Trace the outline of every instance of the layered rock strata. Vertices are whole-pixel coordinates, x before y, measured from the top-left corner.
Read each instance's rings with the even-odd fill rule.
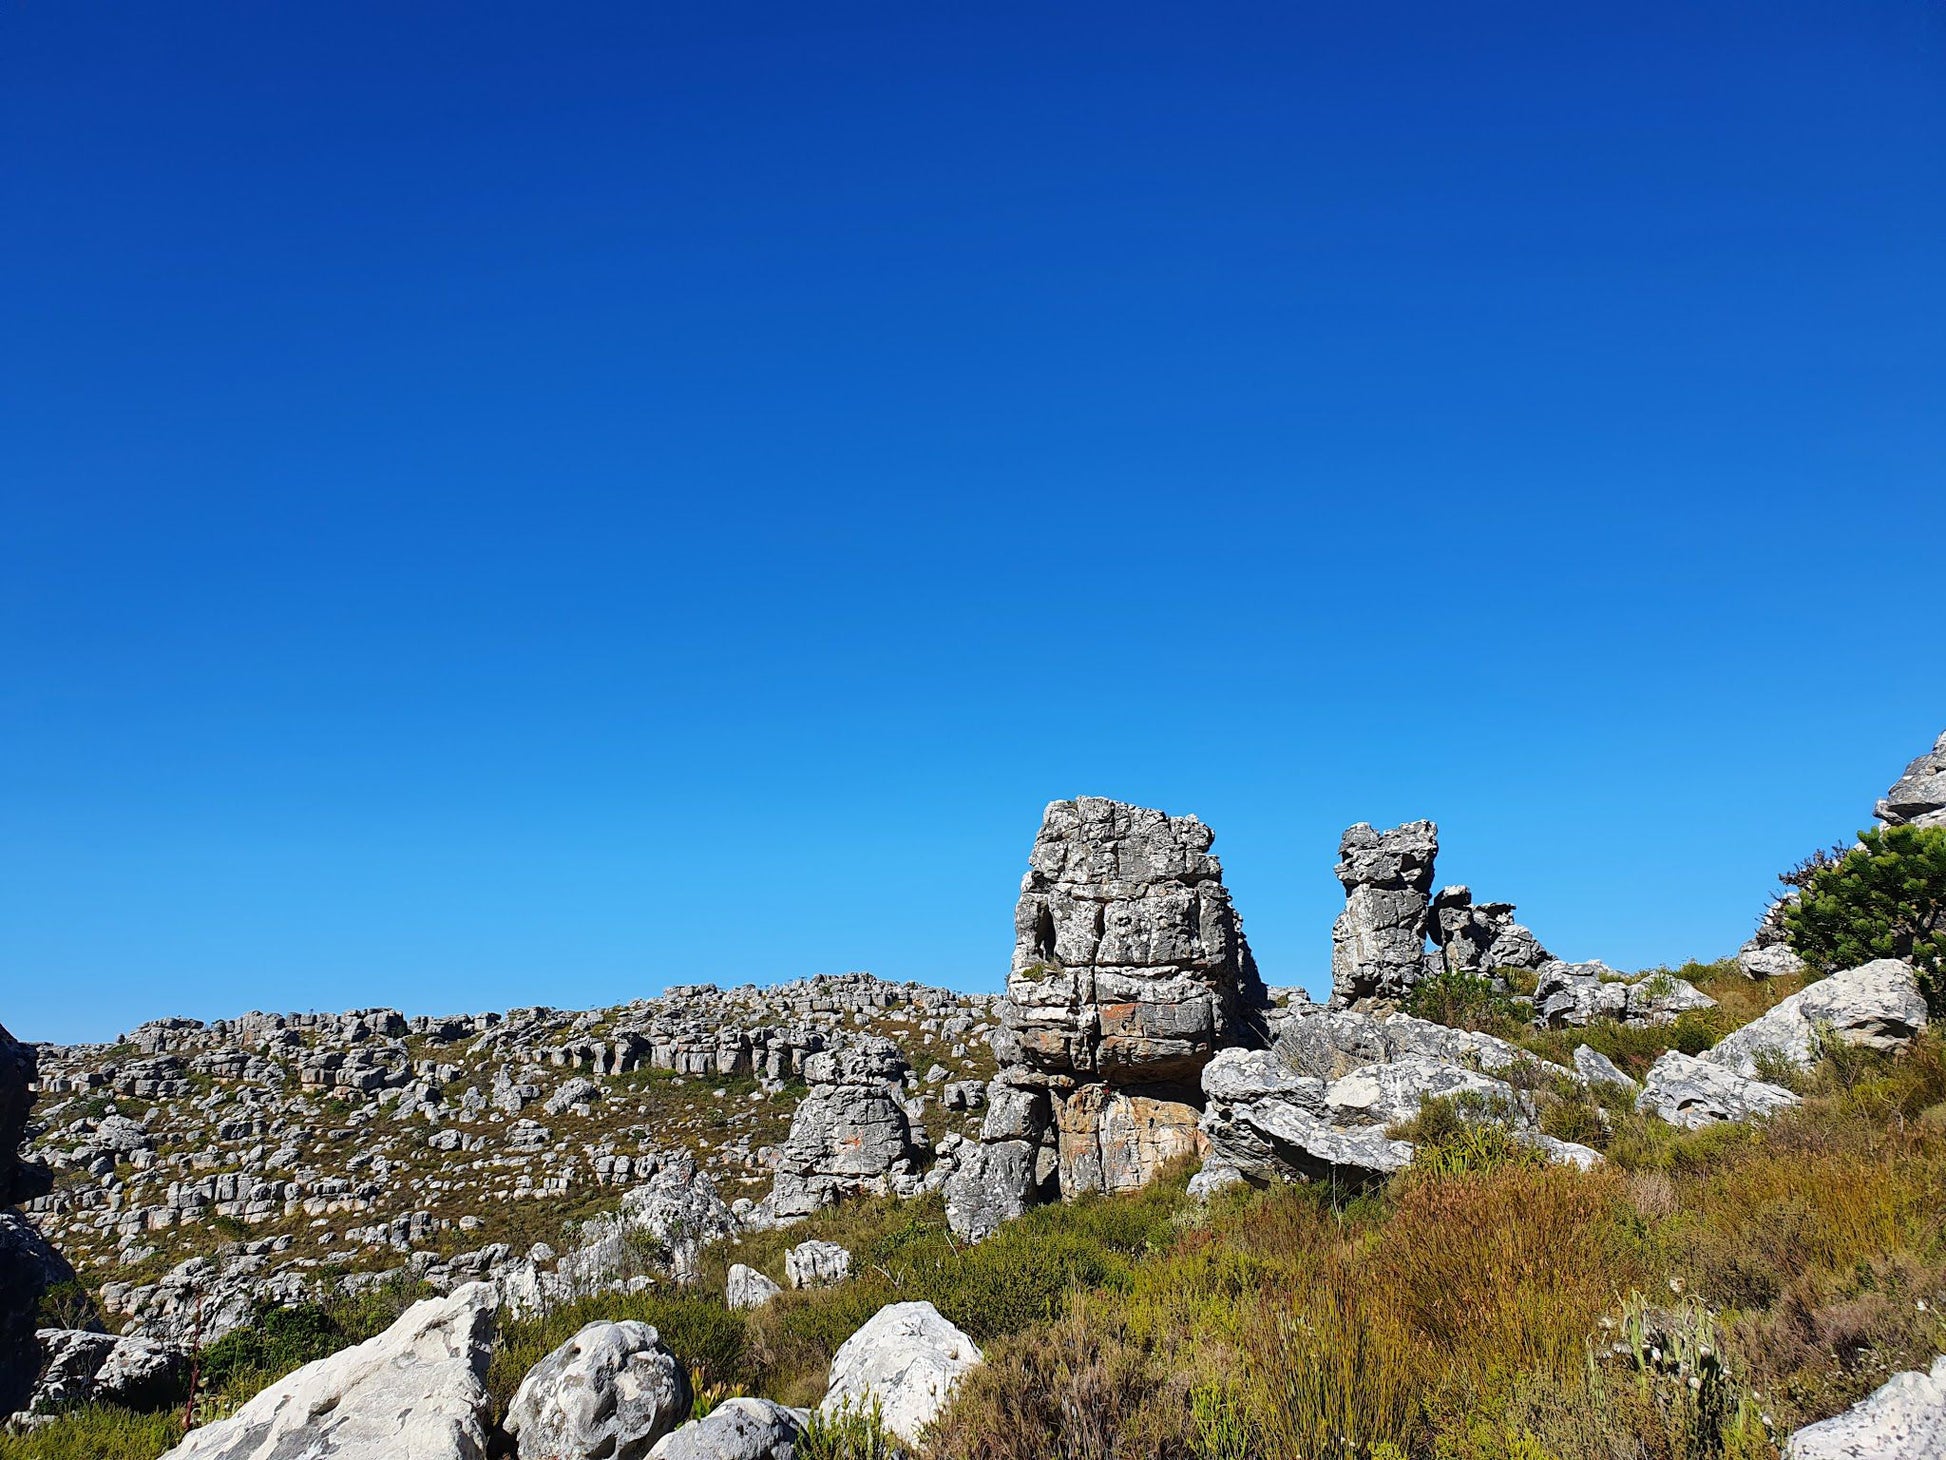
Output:
[[[1427,971],[1427,941],[1432,928],[1431,897],[1438,843],[1437,824],[1422,819],[1381,832],[1362,822],[1344,831],[1335,872],[1346,893],[1346,906],[1334,924],[1332,936],[1332,1003],[1343,1006],[1369,999],[1402,999]]]

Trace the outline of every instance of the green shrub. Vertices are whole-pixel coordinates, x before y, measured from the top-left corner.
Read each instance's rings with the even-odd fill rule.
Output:
[[[229,1391],[248,1383],[260,1387],[307,1363],[328,1356],[354,1341],[330,1309],[314,1302],[287,1305],[267,1304],[259,1306],[251,1322],[225,1335],[203,1351],[198,1364],[200,1387],[207,1391]]]
[[[59,1417],[34,1430],[12,1435],[0,1429],[0,1460],[154,1460],[182,1440],[181,1416],[178,1412],[139,1413],[116,1406],[93,1406]]]
[[[1412,988],[1405,1002],[1405,1010],[1411,1015],[1454,1028],[1497,1033],[1520,1023],[1518,1011],[1510,998],[1498,989],[1490,978],[1449,969],[1422,980]]]
[[[1816,969],[1829,973],[1888,956],[1913,962],[1930,1009],[1936,1017],[1946,1015],[1946,828],[1891,827],[1861,832],[1859,845],[1832,864],[1818,868],[1807,879],[1798,900],[1785,911],[1786,930],[1793,949]]]

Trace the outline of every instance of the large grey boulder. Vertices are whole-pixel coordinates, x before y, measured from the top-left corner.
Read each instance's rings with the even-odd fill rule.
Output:
[[[1404,1014],[1389,1014],[1311,1006],[1282,1021],[1276,1047],[1283,1061],[1299,1073],[1331,1081],[1366,1066],[1417,1057],[1470,1066],[1498,1074],[1517,1064],[1535,1062],[1535,1057],[1509,1042],[1481,1032],[1461,1030]]]
[[[683,1365],[665,1348],[655,1327],[639,1321],[591,1322],[527,1373],[508,1407],[504,1428],[517,1440],[520,1460],[642,1460],[654,1444],[688,1417],[691,1389]]]
[[[1800,1103],[1797,1095],[1783,1087],[1751,1078],[1723,1065],[1672,1050],[1662,1054],[1648,1072],[1635,1106],[1640,1111],[1656,1115],[1669,1123],[1693,1129],[1713,1122],[1763,1117]]]
[[[33,1415],[55,1414],[88,1403],[113,1403],[136,1409],[153,1409],[176,1401],[187,1375],[187,1359],[179,1350],[138,1337],[113,1335],[86,1330],[48,1329],[37,1334],[45,1364],[26,1410]]]
[[[819,1406],[820,1414],[867,1413],[876,1403],[883,1428],[909,1444],[918,1444],[921,1434],[944,1407],[963,1375],[982,1361],[982,1353],[969,1336],[941,1316],[930,1302],[901,1302],[881,1309],[842,1344],[832,1359],[827,1391]]]
[[[167,1455],[167,1460],[430,1460],[487,1460],[490,1400],[483,1382],[490,1353],[496,1297],[488,1284],[476,1283],[414,1305],[382,1335],[301,1368],[261,1392],[232,1415],[195,1431]]]
[[[1683,1012],[1714,1007],[1715,1001],[1686,981],[1661,971],[1626,977],[1598,961],[1574,964],[1556,960],[1541,966],[1533,1000],[1536,1024],[1546,1028],[1583,1027],[1598,1019],[1610,1019],[1633,1025],[1658,1026],[1673,1023]]]
[[[1589,1085],[1618,1085],[1632,1092],[1639,1092],[1641,1085],[1607,1057],[1586,1044],[1576,1046],[1572,1056],[1576,1075],[1582,1083]]]
[[[1386,1125],[1408,1120],[1419,1113],[1423,1100],[1471,1095],[1513,1104],[1514,1090],[1505,1082],[1459,1064],[1424,1056],[1414,1055],[1357,1069],[1326,1086],[1324,1103],[1331,1122],[1339,1126]]]
[[[1783,1449],[1787,1460],[1937,1460],[1946,1454],[1946,1356],[1941,1356],[1928,1371],[1908,1371],[1897,1374],[1875,1392],[1844,1413],[1800,1429],[1791,1436]]]
[[[773,1219],[784,1222],[796,1221],[847,1196],[916,1190],[919,1149],[914,1140],[910,1117],[898,1094],[909,1068],[895,1045],[888,1040],[870,1035],[809,1057],[803,1065],[809,1091],[796,1108],[787,1138],[779,1150],[777,1170],[769,1203]]]
[[[1037,1144],[1021,1140],[994,1140],[961,1147],[957,1166],[945,1184],[944,1197],[948,1222],[953,1233],[972,1241],[981,1241],[1005,1222],[1019,1216],[1040,1199]]]
[[[1362,822],[1344,831],[1335,872],[1346,893],[1347,905],[1334,924],[1332,956],[1332,1003],[1343,1006],[1365,999],[1402,999],[1426,972],[1432,884],[1438,845],[1438,826],[1422,819],[1381,832]]]
[[[805,1427],[809,1412],[793,1409],[762,1398],[737,1397],[721,1401],[705,1417],[689,1421],[657,1442],[649,1453],[649,1460],[794,1460],[797,1443]]]
[[[1889,1052],[1907,1046],[1928,1024],[1927,1008],[1912,967],[1900,960],[1881,959],[1827,977],[1785,999],[1762,1016],[1729,1035],[1701,1058],[1753,1079],[1758,1073],[1758,1058],[1764,1055],[1806,1068],[1817,1058],[1820,1041],[1827,1037],[1848,1045]]]
[[[1932,749],[1910,763],[1901,777],[1877,804],[1874,815],[1888,825],[1908,824],[1923,827],[1946,826],[1946,732],[1942,732]]]

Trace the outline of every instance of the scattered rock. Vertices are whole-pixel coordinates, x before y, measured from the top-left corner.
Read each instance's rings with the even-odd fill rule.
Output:
[[[1609,1058],[1586,1044],[1580,1044],[1573,1051],[1574,1069],[1584,1083],[1592,1085],[1605,1084],[1618,1085],[1632,1092],[1640,1092],[1640,1083],[1629,1076]]]
[[[982,1361],[982,1354],[970,1337],[942,1317],[929,1302],[903,1302],[884,1307],[842,1344],[831,1361],[828,1389],[819,1407],[822,1414],[865,1413],[876,1402],[884,1429],[909,1444],[917,1444],[922,1431],[940,1413],[963,1374]]]
[[[163,1407],[181,1397],[189,1366],[182,1352],[141,1338],[110,1335],[87,1330],[41,1330],[38,1337],[45,1364],[26,1411],[40,1415],[54,1414],[86,1403],[111,1403],[142,1410]]]
[[[1649,1072],[1636,1102],[1637,1110],[1657,1115],[1669,1123],[1693,1129],[1712,1122],[1763,1117],[1798,1104],[1800,1098],[1788,1089],[1741,1075],[1731,1068],[1672,1050],[1660,1056]]]
[[[725,1300],[730,1309],[747,1309],[760,1307],[783,1290],[780,1286],[758,1270],[741,1263],[730,1264],[727,1274]]]
[[[689,1421],[659,1441],[649,1453],[650,1460],[793,1460],[808,1417],[808,1411],[789,1408],[761,1398],[736,1397],[721,1401],[703,1418]]]
[[[1714,1007],[1715,1001],[1686,981],[1660,970],[1627,978],[1598,961],[1572,964],[1556,960],[1541,967],[1533,1001],[1536,1023],[1545,1028],[1582,1027],[1598,1019],[1610,1019],[1633,1025],[1658,1026],[1672,1023],[1684,1011]]]
[[[785,1257],[786,1279],[792,1289],[802,1289],[832,1285],[846,1280],[851,1274],[851,1254],[842,1245],[811,1239],[788,1250]]]
[[[1474,903],[1469,887],[1462,885],[1441,889],[1431,904],[1431,931],[1439,943],[1442,966],[1447,970],[1479,976],[1492,975],[1503,969],[1536,970],[1553,958],[1528,928],[1513,919],[1514,904],[1503,902]]]
[[[1941,1356],[1927,1371],[1903,1371],[1845,1413],[1800,1429],[1791,1436],[1784,1449],[1788,1460],[1936,1460],[1946,1453],[1946,1356]]]
[[[166,1460],[393,1460],[408,1455],[415,1460],[487,1460],[490,1400],[483,1382],[490,1353],[495,1297],[490,1285],[471,1284],[446,1297],[418,1302],[380,1336],[303,1367],[265,1389],[232,1415],[192,1432]]]

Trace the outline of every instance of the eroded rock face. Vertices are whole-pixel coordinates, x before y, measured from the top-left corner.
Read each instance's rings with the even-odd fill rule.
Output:
[[[831,1361],[828,1389],[819,1407],[821,1414],[864,1413],[876,1401],[884,1428],[908,1444],[916,1444],[922,1431],[941,1411],[964,1374],[982,1361],[981,1351],[966,1334],[941,1316],[929,1302],[905,1302],[884,1307],[842,1344]]]
[[[686,1419],[692,1399],[685,1367],[665,1347],[655,1326],[632,1320],[590,1323],[527,1373],[509,1406],[504,1428],[517,1439],[521,1460],[555,1460],[559,1457],[605,1457],[609,1460],[643,1460],[653,1445]]]
[[[788,1250],[785,1257],[786,1280],[792,1289],[801,1289],[832,1285],[847,1279],[851,1272],[851,1255],[842,1245],[811,1239]]]
[[[1142,1187],[1168,1162],[1200,1151],[1201,1071],[1220,1048],[1264,1042],[1268,1000],[1203,822],[1098,798],[1080,798],[1047,807],[1017,904],[1012,968],[992,1043],[1002,1071],[986,1092],[988,1111],[979,1146],[958,1150],[943,1187],[954,1231],[977,1238],[1041,1199]]]
[[[1896,1375],[1873,1394],[1844,1413],[1798,1430],[1785,1445],[1788,1460],[1935,1460],[1946,1453],[1946,1355],[1936,1359],[1930,1371],[1907,1371]]]
[[[1815,1062],[1821,1037],[1830,1037],[1845,1044],[1887,1052],[1905,1047],[1927,1026],[1928,1012],[1912,968],[1899,960],[1881,959],[1819,980],[1720,1041],[1701,1058],[1752,1079],[1758,1075],[1758,1059],[1768,1056],[1802,1068]]]
[[[487,1284],[471,1284],[446,1297],[419,1302],[382,1335],[306,1366],[264,1390],[229,1417],[200,1428],[168,1454],[168,1460],[390,1460],[408,1454],[416,1460],[487,1460],[490,1400],[484,1385],[493,1329],[495,1294]]]
[[[1431,895],[1438,844],[1437,824],[1422,819],[1381,832],[1362,822],[1344,831],[1335,872],[1345,891],[1348,903],[1333,926],[1333,1004],[1347,1005],[1366,999],[1401,999],[1426,972],[1426,943],[1431,930]]]
[[[1015,915],[1016,945],[995,1049],[1002,1063],[1055,1076],[1123,1083],[1193,1080],[1217,1049],[1242,1041],[1248,1020],[1263,1002],[1261,981],[1215,858],[1208,854],[1214,833],[1199,821],[1095,797],[1050,804],[1032,852]]]
[[[1888,825],[1908,824],[1923,827],[1946,826],[1946,732],[1942,732],[1931,751],[1915,759],[1875,808],[1875,817]]]
[[[53,1414],[88,1403],[111,1403],[144,1410],[171,1404],[185,1391],[188,1363],[181,1352],[144,1339],[79,1330],[40,1330],[38,1337],[45,1364],[27,1409],[30,1414]]]
[[[23,1214],[0,1209],[0,1418],[26,1406],[43,1360],[36,1333],[39,1302],[48,1288],[75,1278],[71,1268]],[[49,1188],[48,1171],[21,1158],[19,1149],[33,1102],[38,1057],[33,1047],[20,1043],[0,1026],[0,1208],[38,1197]]]
[[[894,1044],[883,1038],[865,1037],[810,1057],[804,1064],[810,1089],[795,1111],[788,1137],[779,1152],[777,1173],[769,1203],[772,1218],[784,1222],[797,1220],[850,1195],[916,1191],[919,1151],[899,1089],[910,1069]]]

